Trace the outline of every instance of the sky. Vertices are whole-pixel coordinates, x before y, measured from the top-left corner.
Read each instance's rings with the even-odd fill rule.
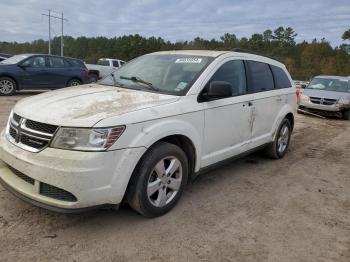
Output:
[[[144,36],[158,36],[171,41],[178,41],[191,40],[197,36],[207,39],[218,38],[226,33],[234,33],[238,37],[249,37],[254,33],[261,33],[266,29],[274,29],[280,26],[291,27],[299,34],[296,38],[297,42],[324,38],[334,46],[342,44],[341,36],[344,31],[350,28],[350,0],[297,0],[291,1],[273,0],[152,0],[62,0],[0,0],[0,41],[13,41],[22,42],[40,39],[48,40],[48,17],[41,15],[49,9],[58,12],[57,17],[63,12],[68,21],[64,23],[65,35],[76,36],[103,36],[110,37],[133,34],[137,33]],[[55,18],[52,22],[52,36],[60,36],[61,28],[60,21]]]

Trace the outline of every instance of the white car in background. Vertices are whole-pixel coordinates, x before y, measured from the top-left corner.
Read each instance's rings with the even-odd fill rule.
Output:
[[[100,58],[97,63],[98,64],[86,64],[86,67],[93,72],[90,77],[92,78],[92,82],[96,82],[100,79],[102,79],[121,67],[127,62],[118,59],[104,58]],[[95,76],[93,73],[96,72]]]
[[[299,107],[300,109],[310,111],[314,113],[324,114],[331,115],[335,115],[343,118],[350,121],[350,77],[337,76],[325,75],[321,75],[313,78],[309,85],[305,88],[301,96]]]
[[[187,182],[208,167],[264,147],[268,155],[276,159],[281,158],[286,154],[294,124],[294,114],[296,110],[296,91],[289,74],[283,64],[268,58],[241,52],[211,51],[168,51],[145,55],[131,61],[99,84],[80,86],[49,92],[21,100],[13,109],[6,128],[0,136],[0,181],[3,186],[19,197],[36,205],[60,212],[73,212],[106,205],[117,206],[123,202],[127,203],[138,212],[149,217],[160,216],[173,208],[180,198]]]

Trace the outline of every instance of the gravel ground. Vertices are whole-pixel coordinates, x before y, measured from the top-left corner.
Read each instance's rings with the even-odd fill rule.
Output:
[[[126,207],[116,212],[104,210],[75,215],[65,215],[53,213],[30,205],[21,201],[0,187],[0,261],[199,261],[350,261],[350,121],[332,119],[324,120],[302,115],[298,115],[290,149],[285,158],[279,161],[267,159],[260,152],[200,176],[187,187],[181,200],[173,211],[162,217],[154,219],[146,219]],[[0,127],[4,128],[9,111],[16,101],[32,93],[27,93],[14,97],[0,97]]]

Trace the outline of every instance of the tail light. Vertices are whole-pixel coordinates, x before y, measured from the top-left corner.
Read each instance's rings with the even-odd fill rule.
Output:
[[[299,88],[297,88],[296,91],[296,96],[297,104],[300,104],[301,96],[301,92]]]
[[[86,68],[85,70],[84,68],[85,75],[88,76],[89,76],[90,72],[90,70]]]

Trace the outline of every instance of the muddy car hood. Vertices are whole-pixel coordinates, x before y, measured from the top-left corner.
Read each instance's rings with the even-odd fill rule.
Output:
[[[26,98],[17,103],[14,109],[14,112],[26,118],[36,121],[55,125],[64,126],[91,127],[101,120],[109,117],[113,117],[135,111],[170,103],[177,101],[180,97],[176,96],[120,88],[95,84],[69,88],[48,92],[38,95]]]
[[[304,88],[303,94],[307,95],[307,96],[323,98],[331,99],[335,99],[337,100],[341,98],[341,97],[348,98],[350,97],[350,93],[344,92],[339,92],[323,90],[310,89],[306,88],[305,90]]]

